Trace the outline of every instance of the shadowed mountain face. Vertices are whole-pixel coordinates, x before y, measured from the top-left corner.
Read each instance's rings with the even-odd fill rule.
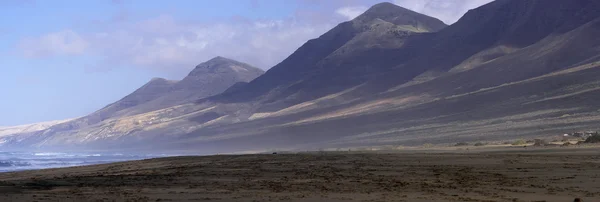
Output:
[[[593,130],[599,128],[591,123],[600,116],[597,112],[600,105],[592,103],[593,93],[598,85],[594,80],[600,58],[598,21],[600,16],[600,2],[591,0],[562,1],[558,0],[499,0],[470,11],[456,23],[436,32],[420,33],[391,26],[383,20],[366,24],[377,25],[349,36],[345,43],[311,65],[296,67],[282,63],[244,87],[245,91],[260,94],[243,98],[240,94],[224,94],[204,101],[231,106],[246,102],[258,103],[248,120],[216,128],[202,128],[188,136],[198,144],[209,142],[213,145],[224,145],[240,150],[257,149],[259,145],[275,148],[308,148],[398,144],[411,145],[429,143],[512,139],[522,137],[568,133],[574,130]],[[262,91],[252,86],[287,73],[288,66],[296,79],[287,79],[285,84]],[[297,53],[310,45],[310,41],[286,60],[292,60]],[[247,132],[251,128],[262,128],[256,132]],[[356,22],[358,18],[341,26]],[[333,33],[337,27],[325,35]]]
[[[265,98],[267,103],[272,99],[278,99],[288,95],[290,89],[294,89],[292,85],[301,80],[322,74],[324,70],[346,77],[348,81],[359,75],[343,75],[347,72],[355,74],[362,74],[363,68],[372,69],[360,64],[344,67],[344,62],[349,62],[352,57],[363,54],[367,57],[375,57],[376,51],[391,49],[401,46],[406,37],[417,33],[438,31],[446,26],[442,21],[422,14],[417,13],[390,3],[382,3],[374,6],[353,20],[338,25],[318,38],[310,40],[282,62],[268,70],[264,75],[251,82],[244,88],[244,92],[230,93],[223,94],[214,99],[223,102],[241,102],[254,101]],[[357,82],[349,83],[332,83],[328,85],[335,89],[341,89]],[[326,88],[322,93],[314,92],[317,96],[332,91]],[[352,68],[360,68],[360,70],[348,70]]]
[[[129,116],[139,114],[195,101],[199,99],[219,94],[238,82],[249,82],[264,73],[263,70],[253,67],[247,64],[222,57],[216,57],[195,67],[185,78],[180,81],[170,81],[160,78],[153,79],[148,83],[124,98],[94,113],[87,117],[89,119],[96,119],[89,124],[93,124],[108,118],[113,118],[127,115]]]
[[[379,145],[411,145],[468,141],[503,140],[599,129],[595,124],[600,118],[598,96],[600,69],[600,9],[600,0],[499,0],[469,11],[455,24],[447,26],[438,20],[388,3],[377,4],[354,20],[342,23],[318,38],[309,41],[287,58],[256,79],[237,77],[219,90],[206,89],[202,81],[218,83],[219,79],[211,79],[216,72],[227,72],[227,76],[246,71],[229,65],[220,66],[217,58],[201,65],[182,81],[172,82],[157,79],[122,100],[96,113],[118,118],[113,119],[97,118],[94,126],[62,128],[60,133],[53,132],[52,128],[31,136],[25,143],[38,146],[58,146],[67,143],[117,149],[124,146],[141,150],[164,150],[177,148],[210,152],[222,152],[273,149],[312,149],[316,148]],[[164,96],[157,96],[149,92],[166,92]],[[194,89],[193,93],[180,89]]]
[[[359,85],[365,85],[353,92],[357,98],[384,91],[417,78],[427,80],[447,72],[468,69],[538,42],[548,36],[560,34],[570,31],[597,17],[597,1],[522,1],[500,0],[470,11],[454,25],[435,33],[420,33],[424,27],[437,32],[444,24],[438,20],[386,3],[376,5],[352,21],[344,23],[317,39],[309,41],[288,58],[245,87],[244,93],[226,94],[216,97],[215,101],[223,103],[257,101],[262,103],[261,112],[276,111],[303,102],[321,97]],[[307,56],[304,52],[314,54],[323,51],[321,56]],[[332,41],[343,41],[344,45],[332,45]],[[325,46],[334,51],[328,51],[315,45]],[[511,80],[513,76],[507,76],[504,82]],[[534,76],[530,74],[522,78]],[[326,38],[332,35],[332,39]]]

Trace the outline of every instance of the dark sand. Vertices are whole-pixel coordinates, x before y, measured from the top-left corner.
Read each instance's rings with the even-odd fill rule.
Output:
[[[418,151],[363,153],[348,153],[340,152],[305,154],[249,155],[163,158],[92,166],[8,173],[0,173],[0,201],[412,201],[543,201],[572,202],[577,196],[587,202],[600,201],[600,148],[577,149],[556,148],[552,149],[524,149],[500,151],[478,151],[430,152]]]

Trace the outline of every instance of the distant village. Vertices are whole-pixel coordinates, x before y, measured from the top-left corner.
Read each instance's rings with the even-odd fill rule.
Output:
[[[532,146],[567,146],[579,144],[590,143],[600,143],[600,131],[578,131],[580,132],[567,133],[562,135],[562,139],[560,136],[554,136],[546,138],[539,138],[526,140],[524,139],[519,139],[514,141],[510,141],[504,142],[500,145],[525,146],[529,145]],[[495,143],[478,142],[473,144],[466,142],[460,142],[453,145],[456,146],[484,146],[489,145]]]
[[[566,137],[583,138],[588,138],[594,136],[600,135],[600,133],[597,131],[586,131],[582,132],[574,132],[569,134],[565,134],[562,136]]]

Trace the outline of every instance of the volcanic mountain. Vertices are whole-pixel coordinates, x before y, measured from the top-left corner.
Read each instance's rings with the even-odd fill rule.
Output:
[[[600,118],[598,112],[600,105],[593,101],[598,84],[594,79],[600,58],[599,41],[600,2],[591,0],[562,1],[558,0],[498,0],[469,11],[455,24],[434,32],[415,32],[400,28],[390,31],[367,29],[359,34],[340,35],[334,39],[351,38],[342,45],[332,47],[336,50],[309,57],[315,61],[297,66],[291,61],[305,53],[316,53],[324,48],[311,48],[314,44],[328,44],[324,38],[336,34],[341,27],[356,23],[365,16],[377,16],[370,12],[380,7],[393,7],[401,16],[404,10],[386,3],[377,5],[358,18],[342,24],[317,39],[308,42],[284,61],[236,92],[223,94],[203,100],[201,103],[217,103],[234,106],[239,103],[256,103],[247,121],[215,128],[204,128],[190,134],[190,138],[203,142],[239,149],[256,149],[258,145],[274,148],[307,148],[379,145],[416,145],[426,143],[443,143],[464,141],[499,140],[567,133],[576,130],[595,130],[594,120]],[[373,34],[368,43],[356,43],[366,34]],[[256,132],[247,132],[251,128],[261,128]],[[374,18],[377,22],[386,18]]]

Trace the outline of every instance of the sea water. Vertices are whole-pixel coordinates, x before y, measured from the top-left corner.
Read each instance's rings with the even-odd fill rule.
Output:
[[[67,153],[45,152],[0,152],[0,172],[5,172],[27,170],[53,168],[79,166],[100,164],[124,161],[137,160],[153,158],[166,156],[168,155],[144,155],[132,154],[110,153]]]

